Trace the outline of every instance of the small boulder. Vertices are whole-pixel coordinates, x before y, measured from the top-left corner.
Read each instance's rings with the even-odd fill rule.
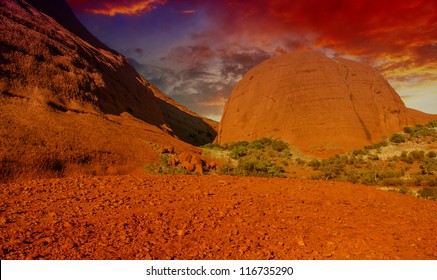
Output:
[[[195,170],[195,166],[189,162],[188,161],[184,161],[181,165],[181,167],[182,167],[189,171],[189,172],[193,172]]]
[[[216,170],[217,168],[217,164],[215,162],[211,161],[212,162],[207,162],[206,165],[206,169],[209,170]]]
[[[190,163],[192,158],[192,155],[190,153],[186,152],[183,152],[178,155],[178,158],[181,163],[182,162],[186,162]]]
[[[204,161],[198,156],[192,156],[191,161],[190,160],[191,164],[196,165],[194,166],[201,164],[199,165],[203,165],[204,163]]]
[[[196,165],[195,168],[194,172],[196,173],[203,174],[203,165],[200,163]]]

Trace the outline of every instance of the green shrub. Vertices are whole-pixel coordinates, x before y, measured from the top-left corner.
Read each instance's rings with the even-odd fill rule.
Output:
[[[257,140],[249,144],[249,147],[255,149],[260,150],[264,149],[264,142],[261,140]]]
[[[408,153],[405,151],[402,152],[400,157],[400,161],[401,160],[409,164],[413,164],[416,161],[423,161],[425,158],[425,152],[423,151],[416,150],[414,151],[410,151],[412,152]]]
[[[436,158],[437,154],[435,151],[430,151],[429,153],[428,151],[427,157],[430,158]]]
[[[388,169],[380,169],[377,173],[378,178],[384,179],[385,178],[398,178],[402,176],[400,171]]]
[[[203,148],[213,150],[224,150],[224,148],[217,144],[211,143],[204,145]]]
[[[425,153],[424,151],[414,150],[409,153],[409,156],[413,158],[415,162],[416,161],[421,161],[425,159]]]
[[[404,180],[403,180],[399,178],[385,178],[381,180],[380,184],[384,186],[400,186],[404,185]]]
[[[345,165],[342,161],[341,158],[336,156],[336,157],[331,158],[323,160],[322,160],[321,164],[319,168],[323,175],[326,180],[331,180],[336,178],[344,171]]]
[[[367,150],[355,150],[351,153],[356,156],[362,155],[363,156],[370,154],[369,153],[368,149],[372,149],[371,146],[366,146],[365,149]]]
[[[354,183],[360,183],[362,178],[362,175],[360,171],[356,170],[347,170],[346,173],[346,181],[356,184]]]
[[[220,174],[223,175],[235,175],[234,172],[235,168],[229,163],[224,163],[226,164],[221,165],[219,171]]]
[[[433,120],[435,121],[430,121],[427,126],[430,128],[436,128],[437,126],[437,120]]]
[[[380,142],[379,142],[369,146],[365,146],[365,148],[366,150],[379,149],[383,147],[384,147],[388,146],[388,142],[384,141]]]
[[[422,189],[418,191],[419,196],[426,199],[437,200],[437,188],[435,187],[427,187]]]
[[[393,134],[390,138],[390,140],[391,142],[399,144],[400,143],[404,143],[406,140],[404,135],[400,134]]]
[[[437,159],[433,158],[428,158],[424,160],[420,166],[421,170],[422,170],[422,174],[431,175],[437,170]]]
[[[268,160],[263,159],[247,158],[243,158],[239,161],[238,165],[234,171],[234,174],[236,171],[236,175],[251,176],[274,177],[283,177],[284,169],[280,166],[268,161]]]
[[[381,160],[380,159],[378,155],[377,155],[369,155],[369,159],[375,161]]]
[[[279,140],[272,140],[271,145],[272,149],[278,152],[281,152],[289,148],[288,144],[283,141]]]
[[[409,189],[405,186],[402,186],[398,191],[399,193],[404,194],[409,194],[411,193]]]
[[[220,173],[223,174],[241,176],[253,176],[276,177],[284,177],[284,166],[289,164],[288,160],[291,155],[288,149],[288,144],[282,141],[269,138],[263,138],[252,142],[242,141],[224,145],[223,148],[230,151],[231,158],[232,158],[238,162],[233,164],[230,162],[221,166]]]
[[[227,143],[223,145],[223,148],[229,150],[231,150],[236,147],[247,147],[249,144],[249,142],[245,141],[238,141],[240,142]]]
[[[321,164],[321,162],[320,161],[316,159],[312,159],[309,163],[308,161],[308,166],[312,167],[314,171],[315,170],[318,170]]]
[[[234,159],[238,159],[247,155],[247,152],[248,150],[246,146],[236,146],[232,148],[231,153],[231,157]]]
[[[413,128],[409,127],[404,127],[404,130],[403,128],[404,133],[410,134],[413,133],[414,129],[413,131]]]

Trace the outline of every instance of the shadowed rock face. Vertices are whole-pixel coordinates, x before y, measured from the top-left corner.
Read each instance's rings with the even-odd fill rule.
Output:
[[[16,96],[38,100],[60,110],[112,114],[118,115],[125,112],[152,125],[163,127],[171,134],[191,144],[203,144],[211,142],[217,133],[206,120],[173,101],[169,103],[166,97],[135,71],[125,57],[108,48],[96,38],[80,23],[64,0],[31,0],[27,1],[17,0],[5,0],[0,3],[1,26],[0,55],[0,89],[5,95]],[[180,121],[176,123],[168,117],[170,109],[181,116]]]
[[[107,49],[98,48],[100,42],[89,33],[88,41],[84,41],[81,37],[85,37],[86,29],[79,23],[63,0],[51,1],[52,7],[48,11],[54,11],[59,7],[56,17],[63,16],[63,21],[72,31],[66,28],[49,15],[38,10],[24,1],[16,0],[5,0],[0,3],[0,22],[2,26],[0,44],[2,59],[0,85],[0,91],[49,104],[66,111],[71,110],[85,112],[114,114],[118,115],[125,112],[154,125],[164,125],[164,118],[152,91],[148,87],[148,82],[138,74],[123,56]],[[44,8],[47,1],[33,0]],[[71,32],[76,30],[81,36]]]
[[[168,98],[136,72],[125,57],[105,46],[82,26],[64,0],[30,0],[1,0],[0,8],[0,181],[9,181],[13,179],[84,174],[105,174],[130,173],[133,169],[144,170],[144,163],[156,159],[155,145],[171,145],[180,150],[193,150],[195,148],[179,140],[198,145],[209,143],[214,139],[216,133],[211,123]]]
[[[222,143],[258,139],[264,137],[272,137],[284,140],[306,152],[336,153],[362,147],[375,142],[381,141],[383,136],[388,136],[403,129],[407,125],[428,121],[436,117],[408,109],[394,90],[382,76],[369,66],[357,62],[344,59],[332,59],[313,51],[297,51],[290,54],[269,59],[249,71],[235,87],[226,105],[219,130],[218,142]]]

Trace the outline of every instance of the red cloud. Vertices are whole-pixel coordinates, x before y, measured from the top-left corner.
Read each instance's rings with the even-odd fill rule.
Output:
[[[167,3],[167,0],[132,0],[118,1],[116,0],[102,1],[70,0],[66,1],[73,7],[88,13],[99,14],[103,15],[114,16],[118,14],[129,15],[137,15],[146,13],[154,9],[157,4],[163,4]]]
[[[203,33],[199,40],[205,39],[220,38],[221,41],[229,43],[237,42],[256,45],[274,53],[281,53],[298,48],[310,48],[334,51],[336,55],[343,55],[359,57],[366,62],[378,67],[383,71],[390,66],[397,65],[407,70],[422,65],[427,65],[428,70],[436,67],[437,55],[437,2],[425,0],[389,0],[385,1],[375,0],[333,0],[329,1],[321,0],[278,0],[274,1],[262,0],[245,1],[241,0],[228,0],[226,1],[209,1],[205,3],[213,28]]]
[[[318,45],[339,47],[343,50],[347,47],[369,49],[375,47],[389,49],[393,46],[416,45],[418,40],[425,43],[436,42],[437,34],[437,5],[435,1],[421,0],[398,0],[394,1],[366,0],[336,0],[332,1],[316,0],[297,0],[293,1],[283,0],[270,1],[262,0],[246,1],[228,0],[225,7],[217,7],[217,4],[211,4],[210,12],[216,20],[216,29],[232,30],[241,34],[251,34],[255,37],[260,35],[281,36],[293,35],[312,36],[314,41]],[[233,28],[223,29],[224,26]]]

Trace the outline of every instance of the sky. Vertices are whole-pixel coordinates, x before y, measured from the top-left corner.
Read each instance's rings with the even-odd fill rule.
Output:
[[[298,49],[313,49],[334,57],[343,57],[363,62],[377,68],[400,95],[407,106],[426,112],[437,114],[437,2],[426,0],[253,0],[225,0],[221,1],[195,0],[67,0],[78,18],[92,33],[108,46],[126,56],[142,75],[169,96],[199,114],[219,121],[226,101],[235,85],[245,72],[266,59]]]

